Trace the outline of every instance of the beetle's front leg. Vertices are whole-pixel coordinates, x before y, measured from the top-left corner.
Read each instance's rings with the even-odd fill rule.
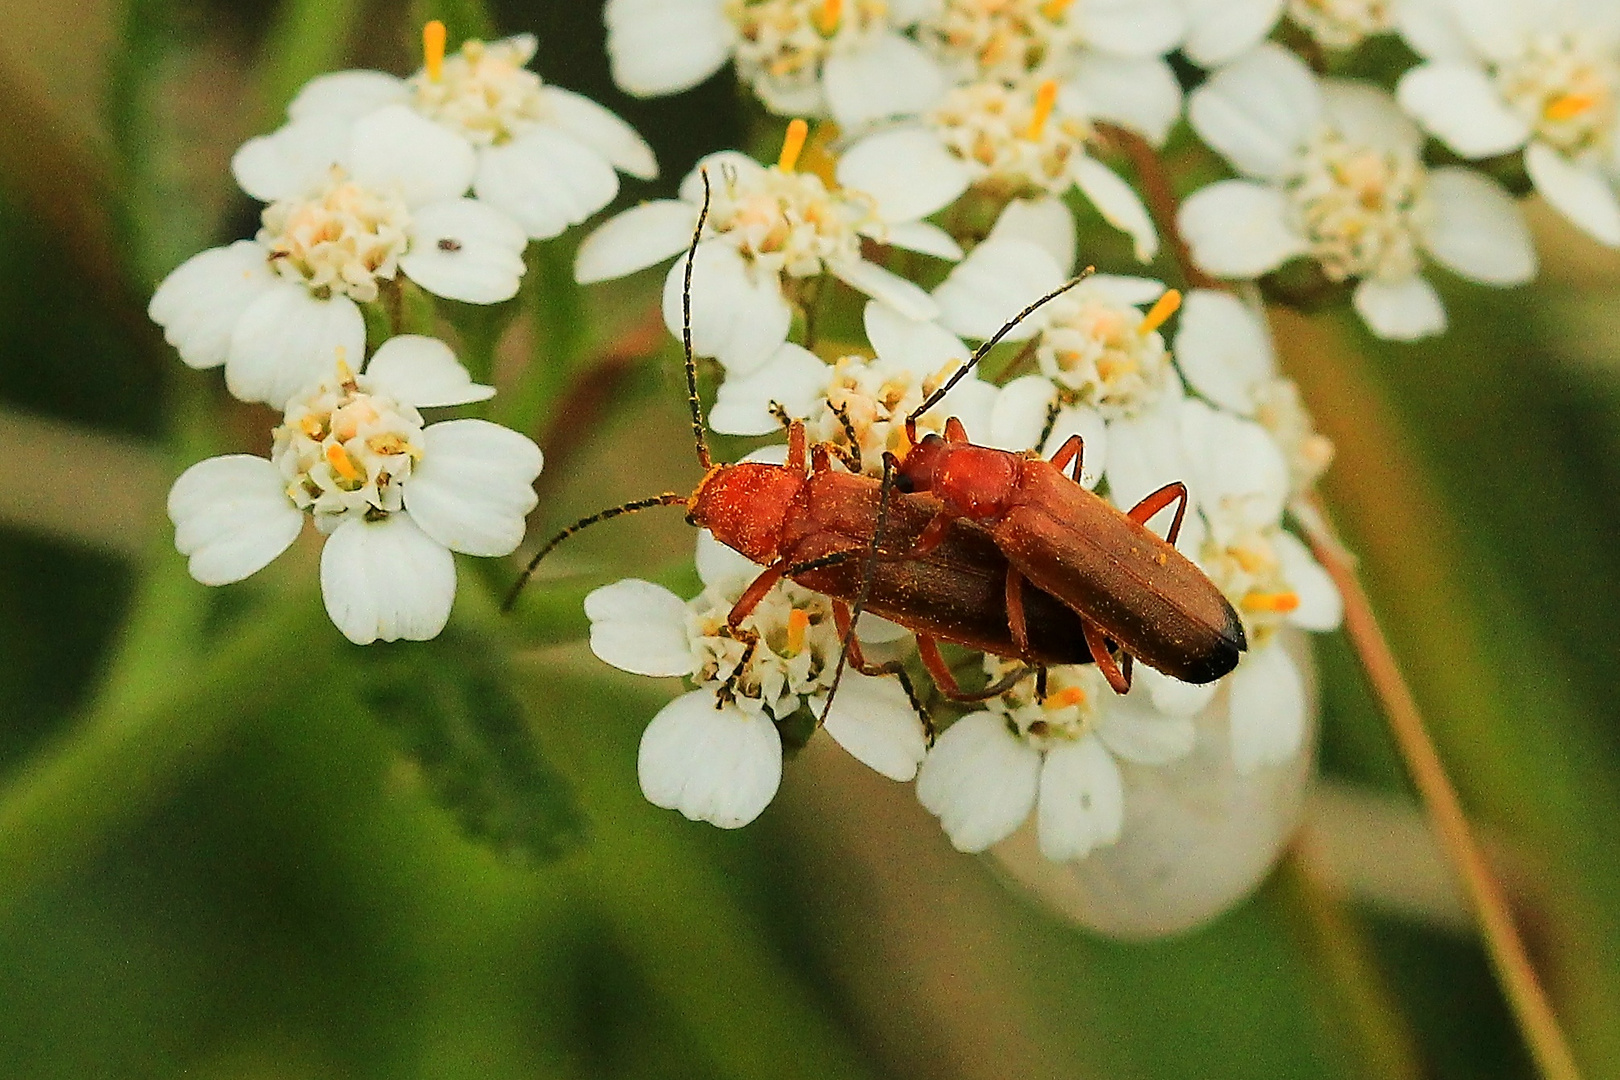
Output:
[[[1072,433],[1052,458],[1051,462],[1060,472],[1072,462],[1072,478],[1077,483],[1081,482],[1084,454],[1084,445],[1082,437]]]

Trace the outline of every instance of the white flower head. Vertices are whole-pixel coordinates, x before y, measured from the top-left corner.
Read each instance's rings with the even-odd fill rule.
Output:
[[[1204,68],[1214,68],[1234,60],[1264,39],[1284,15],[1325,49],[1343,51],[1358,47],[1366,38],[1395,30],[1397,0],[1184,0],[1190,24],[1184,50],[1190,59]]]
[[[355,375],[339,358],[334,374],[294,396],[276,430],[270,459],[230,454],[193,465],[174,484],[167,503],[180,552],[190,557],[190,573],[203,584],[222,585],[251,576],[285,550],[299,536],[306,513],[327,538],[320,567],[327,612],[344,635],[358,644],[401,638],[421,640],[436,636],[448,618],[455,590],[453,551],[482,556],[508,555],[521,542],[526,516],[537,502],[531,485],[543,466],[539,449],[524,436],[484,420],[464,419],[426,424],[417,409],[483,400],[494,390],[473,383],[442,341],[402,335],[379,347],[363,374]]]
[[[780,115],[831,116],[845,128],[890,116],[913,114],[927,108],[944,88],[944,78],[924,52],[901,31],[915,20],[918,3],[908,0],[609,0],[604,15],[608,30],[607,46],[616,83],[630,94],[656,96],[689,89],[718,70],[729,59],[735,59],[740,80],[772,111]]]
[[[1473,0],[1467,4],[1428,0],[1408,0],[1399,23],[1405,39],[1427,61],[1403,75],[1397,89],[1400,103],[1428,131],[1466,158],[1488,157],[1525,148],[1525,165],[1536,190],[1571,222],[1608,246],[1620,246],[1620,9],[1605,3],[1544,4],[1531,0]]]
[[[1142,687],[1123,697],[1114,695],[1095,666],[1061,666],[1048,670],[1045,698],[1038,698],[1033,675],[988,703],[986,710],[963,717],[940,736],[918,775],[918,800],[937,816],[957,849],[977,853],[1006,838],[1034,811],[1041,852],[1050,860],[1075,860],[1118,840],[1125,823],[1124,788],[1117,759],[1160,766],[1190,752],[1196,739],[1191,720],[1157,713]],[[984,663],[991,680],[1003,677],[1014,665],[988,656]]]
[[[464,142],[476,164],[470,181],[477,197],[518,223],[532,239],[547,239],[582,221],[612,201],[619,189],[618,171],[646,180],[657,176],[657,164],[650,148],[630,126],[610,111],[580,94],[546,84],[526,66],[536,52],[536,38],[526,34],[490,42],[467,40],[456,53],[445,56],[442,24],[433,22],[424,31],[426,64],[408,80],[373,71],[348,71],[320,77],[307,84],[288,109],[292,120],[353,121],[387,105],[405,105]]]
[[[793,317],[793,306],[815,279],[828,274],[916,319],[931,319],[937,312],[933,301],[918,287],[862,257],[863,237],[948,258],[960,257],[960,250],[943,231],[920,220],[955,198],[955,191],[912,192],[889,203],[851,183],[840,166],[840,185],[830,186],[817,174],[796,168],[808,131],[802,120],[791,123],[779,163],[769,168],[733,151],[710,155],[681,183],[680,199],[648,202],[611,219],[584,240],[574,270],[580,282],[607,280],[647,267],[684,250],[690,242],[704,198],[704,174],[708,175],[709,213],[692,265],[692,337],[697,354],[715,357],[732,372],[751,372],[765,362],[786,339]],[[678,259],[665,281],[664,314],[672,333],[681,333],[687,260]]]
[[[202,252],[183,263],[160,285],[147,309],[187,364],[200,368],[224,365],[227,385],[237,398],[283,407],[291,395],[329,370],[333,355],[363,356],[366,325],[360,308],[406,277],[432,294],[472,303],[495,303],[514,296],[523,270],[524,231],[502,213],[463,195],[475,172],[474,153],[465,141],[402,105],[387,105],[353,121],[323,115],[296,120],[271,135],[250,140],[237,153],[232,166],[244,190],[267,203],[256,239]]]
[[[1188,114],[1197,131],[1247,178],[1220,182],[1198,191],[1184,203],[1178,220],[1196,262],[1211,273],[1234,278],[1257,277],[1298,256],[1312,259],[1330,282],[1355,282],[1354,305],[1375,334],[1407,341],[1441,332],[1446,320],[1437,292],[1420,273],[1429,259],[1473,280],[1502,286],[1526,282],[1534,273],[1535,259],[1526,225],[1511,195],[1476,171],[1457,168],[1428,169],[1421,158],[1422,137],[1385,93],[1368,85],[1332,80],[1319,83],[1300,60],[1276,46],[1263,45],[1213,76],[1193,94]]]
[[[1347,50],[1360,45],[1366,38],[1394,31],[1396,0],[1288,0],[1285,11],[1289,19],[1307,32],[1326,49]]]
[[[727,622],[734,604],[760,568],[706,538],[699,549],[698,567],[707,587],[698,597],[686,602],[660,586],[630,578],[596,590],[586,600],[593,652],[607,663],[638,674],[688,677],[694,688],[662,709],[643,734],[638,764],[643,792],[653,804],[729,829],[749,823],[768,805],[780,781],[783,748],[778,726],[804,707],[819,717],[838,662],[841,643],[829,599],[785,580],[775,585],[735,630]],[[846,670],[825,725],[829,734],[859,760],[894,780],[911,780],[925,752],[925,733],[914,707],[898,680]]]

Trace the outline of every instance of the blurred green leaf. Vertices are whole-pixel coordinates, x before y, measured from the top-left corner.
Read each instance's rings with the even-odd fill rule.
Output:
[[[281,124],[284,111],[302,85],[316,76],[342,67],[349,40],[362,9],[358,0],[284,0],[267,40],[260,63],[261,95],[264,112],[263,128],[269,129]]]
[[[581,841],[585,822],[565,781],[542,754],[526,721],[523,705],[513,694],[502,651],[461,626],[453,625],[433,641],[374,644],[357,657],[362,680],[361,699],[399,736],[401,747],[435,801],[450,812],[468,835],[514,860],[553,860]]]
[[[470,38],[489,40],[497,36],[498,32],[489,5],[482,0],[412,0],[410,11],[413,28],[419,28],[429,20],[437,19],[445,24],[447,32],[447,50],[453,52],[464,41]]]

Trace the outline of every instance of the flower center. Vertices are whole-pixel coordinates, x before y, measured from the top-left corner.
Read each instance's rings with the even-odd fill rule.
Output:
[[[424,68],[409,79],[415,107],[425,116],[455,129],[476,145],[497,145],[508,141],[544,120],[546,109],[541,93],[542,80],[525,66],[535,53],[535,42],[531,37],[522,36],[489,43],[469,39],[456,54],[444,58],[437,77]]]
[[[268,248],[270,263],[280,275],[303,282],[317,295],[343,294],[362,304],[377,299],[378,279],[389,280],[397,274],[399,257],[407,250],[410,213],[400,197],[371,190],[349,180],[340,168],[335,167],[325,188],[307,201],[289,200],[274,202],[265,208],[257,240]]]
[[[958,68],[962,78],[984,78],[1014,81],[1032,74],[1063,74],[1064,62],[1083,41],[1079,31],[1066,17],[1073,0],[945,0],[944,4],[919,26],[920,38],[935,54]]]
[[[1359,146],[1329,127],[1318,134],[1307,147],[1299,174],[1290,183],[1293,205],[1311,246],[1311,253],[1332,281],[1364,277],[1399,280],[1413,275],[1421,264],[1416,234],[1428,211],[1426,171],[1414,150]]]
[[[1046,322],[1035,346],[1035,356],[1042,373],[1057,385],[1063,403],[1091,405],[1110,420],[1131,416],[1160,397],[1171,372],[1170,357],[1156,324],[1144,318],[1136,308],[1114,302],[1083,285],[1046,305]]]
[[[805,421],[808,441],[850,447],[852,433],[860,449],[862,469],[868,475],[881,475],[883,451],[903,452],[905,446],[904,418],[961,366],[956,360],[921,380],[915,373],[882,360],[846,355],[833,364],[831,378],[824,395],[828,407],[816,411]],[[938,407],[918,418],[918,435],[942,432],[948,412]]]
[[[1274,548],[1272,538],[1278,530],[1274,526],[1261,530],[1249,530],[1223,543],[1212,537],[1206,541],[1200,554],[1200,564],[1211,579],[1234,604],[1241,617],[1252,648],[1259,647],[1299,605],[1299,598],[1285,578],[1281,561]]]
[[[1288,0],[1286,13],[1294,23],[1304,29],[1324,47],[1337,50],[1345,50],[1357,46],[1367,37],[1391,31],[1394,26],[1391,0]]]
[[[1497,84],[1507,101],[1529,121],[1538,136],[1560,151],[1572,155],[1604,154],[1612,147],[1615,127],[1620,115],[1620,62],[1595,48],[1587,34],[1550,32],[1533,35],[1519,56],[1498,65],[1494,72]]]
[[[885,0],[724,0],[722,11],[738,29],[736,59],[740,80],[750,85],[767,106],[778,112],[798,112],[807,109],[806,96],[818,96],[822,64],[835,50],[852,46],[888,23]]]
[[[825,690],[836,667],[841,642],[827,598],[785,581],[769,591],[741,626],[760,635],[752,651],[727,625],[727,616],[742,590],[711,587],[688,604],[687,630],[695,661],[693,679],[701,686],[729,686],[732,701],[747,712],[764,712],[775,720],[784,720],[798,708],[803,696]]]
[[[271,459],[288,482],[287,494],[299,508],[313,513],[318,528],[329,533],[352,516],[372,521],[402,508],[402,487],[423,452],[423,420],[415,408],[367,390],[364,376],[355,376],[340,359],[336,374],[287,406],[283,423],[274,430]]]
[[[1045,698],[1037,699],[1037,680],[1033,674],[1020,680],[1011,689],[985,702],[987,710],[1002,716],[1011,731],[1038,750],[1045,751],[1081,738],[1093,729],[1098,719],[1099,704],[1108,692],[1104,678],[1094,666],[1066,665],[1048,668]],[[1003,678],[1021,663],[987,655],[984,660],[985,673],[992,683]]]
[[[860,251],[858,227],[876,218],[869,201],[855,192],[830,192],[818,175],[772,167],[747,178],[733,176],[716,188],[712,199],[710,222],[715,234],[733,245],[764,274],[809,277],[821,274],[827,261],[858,259]]]
[[[1072,166],[1093,132],[1087,120],[1054,111],[1056,83],[1010,86],[997,81],[983,81],[953,88],[929,117],[946,148],[966,164],[976,186],[1007,197],[1041,193],[1062,194],[1073,185]]]

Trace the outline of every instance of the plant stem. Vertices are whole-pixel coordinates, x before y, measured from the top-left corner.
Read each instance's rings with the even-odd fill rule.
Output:
[[[1222,284],[1199,268],[1192,260],[1189,247],[1177,224],[1178,202],[1167,172],[1156,151],[1142,136],[1126,128],[1101,122],[1097,130],[1130,161],[1140,183],[1147,208],[1189,288],[1223,288]]]
[[[1512,918],[1507,898],[1473,835],[1459,799],[1423,723],[1421,714],[1344,547],[1337,539],[1320,500],[1311,495],[1306,524],[1314,554],[1334,581],[1344,601],[1346,633],[1388,718],[1390,728],[1440,840],[1462,878],[1468,898],[1477,915],[1490,959],[1541,1075],[1550,1080],[1578,1080],[1580,1072]]]

